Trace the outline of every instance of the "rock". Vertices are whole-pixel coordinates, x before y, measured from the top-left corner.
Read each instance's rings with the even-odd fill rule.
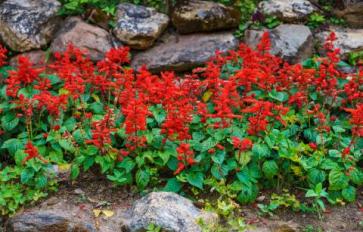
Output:
[[[17,215],[9,219],[6,226],[6,231],[9,232],[66,232],[95,232],[97,231],[93,225],[79,221],[75,221],[74,217],[71,215],[65,215],[66,213],[65,211],[63,214],[50,211],[38,211],[36,212],[25,212]]]
[[[145,49],[152,46],[157,38],[159,37],[166,28],[169,22],[169,18],[166,14],[159,13],[154,9],[149,7],[139,6],[127,3],[123,3],[118,5],[117,9],[116,18],[116,26],[113,32],[118,39],[132,48],[137,49]]]
[[[164,192],[153,192],[138,200],[134,204],[126,213],[122,228],[131,232],[141,231],[149,225],[152,224],[158,226],[167,231],[180,232],[198,232],[202,230],[197,223],[198,218],[207,223],[217,222],[218,217],[211,213],[204,212],[195,207],[191,201],[174,193]]]
[[[313,39],[312,34],[309,28],[303,25],[287,24],[283,24],[271,30],[267,30],[270,34],[271,43],[272,47],[270,53],[281,57],[290,63],[298,63],[310,57],[313,53]],[[245,34],[245,43],[255,49],[258,43],[259,43],[264,31],[254,30],[247,30]]]
[[[321,54],[324,54],[324,50],[322,45],[323,45],[328,35],[332,32],[334,32],[337,38],[337,39],[334,43],[335,47],[340,49],[342,54],[343,58],[347,58],[348,54],[351,52],[358,52],[363,51],[363,29],[350,29],[338,27],[332,27],[327,31],[321,32],[315,35],[318,42],[320,45],[320,50],[319,50]]]
[[[349,26],[358,27],[363,27],[363,1],[361,0],[340,0],[338,1],[337,1],[341,7],[341,9],[337,8],[335,8],[334,12],[338,17],[342,17],[347,22]]]
[[[173,24],[179,32],[184,34],[187,33],[200,32],[213,31],[233,28],[238,26],[240,19],[240,15],[239,11],[235,9],[216,2],[196,0],[190,0],[188,1],[183,1],[174,8],[172,15],[172,20]]]
[[[22,52],[44,47],[49,43],[53,36],[60,21],[60,19],[57,13],[61,6],[59,2],[55,0],[7,0],[0,5],[0,37],[12,50]]]
[[[56,37],[51,44],[50,49],[53,53],[56,52],[64,52],[69,44],[71,43],[82,50],[86,50],[91,59],[95,61],[101,60],[106,52],[110,50],[113,46],[112,37],[107,31],[94,25],[88,24],[78,17],[71,17],[67,18],[62,27],[57,33]]]
[[[92,9],[87,9],[87,10],[83,18],[87,21],[100,27],[106,29],[104,30],[108,30],[110,29],[109,24],[110,20],[112,20],[112,16],[106,13],[100,9],[98,8],[90,8]]]
[[[9,64],[14,67],[16,67],[18,63],[18,57],[20,56],[24,56],[28,58],[35,68],[41,67],[45,65],[46,63],[46,52],[45,52],[41,50],[35,50],[30,52],[22,53],[20,54],[11,58]]]
[[[270,0],[268,1],[262,1],[259,5],[259,10],[264,14],[278,17],[280,19],[286,22],[300,22],[306,20],[309,15],[318,10],[312,3],[307,0]]]
[[[140,68],[142,65],[146,64],[149,70],[153,72],[165,71],[166,70],[181,71],[179,72],[186,71],[203,64],[215,55],[215,51],[218,50],[224,53],[238,46],[238,40],[233,36],[233,32],[220,32],[216,33],[184,35],[166,34],[160,39],[161,41],[152,48],[144,52],[141,52],[135,55],[132,61],[132,67],[136,69]]]

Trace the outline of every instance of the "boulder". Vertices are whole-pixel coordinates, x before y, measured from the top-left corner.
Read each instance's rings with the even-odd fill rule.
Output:
[[[140,68],[141,66],[145,64],[151,72],[156,72],[168,70],[177,71],[187,71],[195,67],[202,65],[212,57],[215,55],[215,51],[218,50],[224,53],[238,46],[238,40],[233,36],[233,32],[218,32],[216,33],[183,35],[181,35],[166,33],[154,47],[144,52],[137,53],[132,60],[132,67],[136,69]]]
[[[35,50],[33,51],[22,53],[11,58],[9,64],[14,67],[16,67],[18,63],[18,57],[20,56],[24,56],[28,58],[29,60],[33,65],[33,67],[37,67],[36,68],[44,66],[44,65],[46,62],[46,52],[45,52],[42,50]]]
[[[25,212],[17,215],[9,219],[6,225],[6,231],[9,232],[67,232],[97,232],[96,228],[91,224],[77,220],[71,215],[67,215],[67,212],[59,213],[61,212],[45,211],[38,211],[34,212]]]
[[[22,52],[45,47],[51,40],[59,24],[60,19],[57,13],[61,6],[59,2],[55,0],[7,0],[0,5],[0,34],[1,40],[9,46],[12,50]]]
[[[258,43],[259,43],[262,36],[265,31],[269,31],[271,42],[271,54],[279,56],[287,61],[292,64],[300,62],[312,56],[313,52],[313,37],[311,32],[309,28],[303,25],[289,24],[283,24],[273,29],[264,31],[258,30],[247,30],[245,34],[245,43],[251,47],[255,49]]]
[[[161,227],[163,230],[177,232],[200,232],[202,231],[197,222],[200,219],[207,223],[217,223],[219,217],[212,213],[207,213],[202,211],[195,207],[191,201],[174,193],[164,192],[153,192],[138,200],[133,204],[132,208],[125,213],[124,220],[122,223],[122,229],[132,232],[142,231],[148,227],[151,224]]]
[[[173,24],[179,32],[183,34],[188,33],[199,32],[214,31],[233,28],[238,26],[241,16],[238,10],[231,7],[226,6],[222,4],[210,1],[192,0],[187,1],[181,1],[176,6],[173,11],[172,16],[172,20]]]
[[[116,25],[113,31],[114,35],[122,42],[135,49],[145,49],[150,47],[154,44],[155,40],[159,37],[166,28],[169,22],[169,18],[166,14],[158,13],[155,9],[147,7],[134,5],[129,3],[123,3],[118,5],[116,15]]]
[[[340,49],[341,55],[342,53],[343,58],[347,58],[348,54],[351,52],[358,52],[363,51],[363,29],[353,29],[338,27],[333,27],[328,30],[329,31],[324,31],[319,33],[315,35],[316,39],[320,46],[319,47],[319,52],[324,55],[324,50],[322,45],[323,45],[326,39],[331,32],[334,32],[337,38],[334,44],[335,47]]]
[[[338,1],[337,1],[340,7],[336,7],[334,11],[334,12],[338,17],[342,17],[347,22],[349,26],[362,28],[363,26],[363,0],[340,0]]]
[[[55,38],[51,44],[50,48],[52,52],[64,52],[69,44],[73,44],[74,46],[86,51],[92,60],[96,61],[101,60],[106,52],[110,50],[113,46],[112,36],[105,30],[96,26],[84,22],[81,18],[77,17],[71,17],[66,19],[60,30],[56,34]]]
[[[318,10],[312,3],[307,0],[270,0],[268,1],[262,1],[259,5],[259,10],[264,14],[278,17],[281,20],[287,22],[300,22],[306,20],[309,15]]]

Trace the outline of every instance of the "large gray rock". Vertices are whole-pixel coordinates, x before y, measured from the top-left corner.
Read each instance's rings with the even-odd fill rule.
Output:
[[[234,37],[232,32],[219,32],[216,33],[184,35],[166,34],[161,38],[159,44],[157,44],[152,48],[144,52],[141,52],[135,55],[132,61],[132,67],[137,69],[138,68],[145,64],[151,72],[156,72],[168,70],[179,71],[186,71],[203,64],[215,55],[215,51],[218,50],[222,52],[226,52],[237,47],[238,45],[238,40]]]
[[[349,26],[358,27],[363,27],[363,0],[340,0],[336,2],[338,2],[340,6],[340,8],[336,7],[334,11],[334,13],[338,16],[343,18],[347,22]]]
[[[306,20],[309,15],[315,11],[317,11],[317,9],[312,3],[307,0],[269,0],[267,1],[262,1],[259,5],[259,10],[263,13],[267,15],[275,16],[282,20],[286,22],[298,22]]]
[[[169,18],[166,14],[159,13],[154,9],[149,7],[139,6],[127,3],[123,3],[118,5],[117,9],[116,18],[116,26],[113,31],[116,37],[122,42],[135,49],[145,49],[153,45],[155,40],[160,36],[167,26],[169,22]]]
[[[123,222],[123,227],[126,231],[135,232],[142,231],[151,224],[158,226],[167,231],[178,232],[201,232],[201,228],[197,223],[198,219],[202,219],[206,223],[217,223],[218,217],[214,214],[204,212],[195,207],[191,201],[174,193],[164,192],[153,192],[142,198],[134,203],[133,207],[126,212],[124,221]]]
[[[203,32],[208,31],[213,31],[233,28],[238,26],[240,19],[240,15],[239,11],[235,9],[216,2],[196,0],[191,0],[187,1],[181,1],[174,9],[172,15],[172,19],[173,25],[177,28],[178,32],[183,33]]]
[[[91,224],[86,223],[79,220],[77,221],[73,215],[67,215],[67,212],[62,213],[50,211],[38,211],[36,212],[26,212],[17,215],[9,219],[6,226],[6,232],[97,232],[96,228]]]
[[[321,32],[315,35],[318,42],[320,45],[320,53],[324,53],[323,45],[326,39],[331,32],[334,32],[337,38],[334,44],[335,47],[340,49],[341,55],[342,53],[343,58],[346,58],[349,53],[352,52],[358,52],[363,51],[363,29],[352,29],[337,27],[333,27],[328,31]]]
[[[60,19],[57,15],[57,13],[61,6],[59,2],[55,0],[7,0],[0,5],[0,36],[4,43],[5,43],[12,49],[16,51],[22,52],[34,49],[38,49],[46,46],[52,38]]]
[[[273,29],[267,30],[270,36],[271,42],[271,54],[273,54],[281,57],[290,63],[298,63],[310,57],[313,53],[313,39],[312,34],[309,28],[305,26],[301,25],[289,24],[283,24]],[[247,30],[245,34],[245,43],[253,48],[256,48],[264,32],[259,30]]]
[[[105,30],[96,26],[94,26],[83,21],[78,17],[69,17],[64,23],[61,29],[57,33],[52,43],[50,48],[52,52],[64,52],[67,48],[68,44],[73,44],[74,46],[86,51],[91,59],[95,61],[101,60],[105,56],[103,55],[113,47],[112,36]]]

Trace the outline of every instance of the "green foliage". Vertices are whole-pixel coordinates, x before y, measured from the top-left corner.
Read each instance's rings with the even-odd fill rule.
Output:
[[[348,60],[349,64],[354,65],[355,67],[355,65],[363,63],[363,51],[359,51],[357,52],[353,52],[349,53],[348,58]]]
[[[317,28],[326,23],[326,19],[325,16],[319,13],[315,12],[316,13],[311,14],[308,19],[307,25],[312,28]]]
[[[61,0],[62,6],[63,4],[61,11],[60,9],[60,14],[63,15],[77,15],[82,14],[88,9],[94,8],[99,9],[100,9],[104,12],[110,15],[114,15],[116,11],[116,7],[119,2],[120,4],[120,0]]]
[[[55,190],[55,183],[52,178],[54,174],[51,166],[41,164],[40,162],[32,161],[26,164],[25,166],[20,163],[13,167],[8,166],[0,171],[0,215],[11,215],[15,213],[18,208],[24,204],[29,204],[47,196],[47,192],[50,191]],[[23,156],[23,151],[18,149],[16,156]]]

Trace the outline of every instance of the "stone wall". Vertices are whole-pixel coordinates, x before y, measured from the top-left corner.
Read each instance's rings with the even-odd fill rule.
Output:
[[[35,64],[40,64],[44,62],[44,50],[49,48],[52,53],[64,51],[70,43],[86,51],[92,60],[97,61],[103,58],[105,52],[114,47],[125,45],[131,47],[133,56],[132,67],[138,68],[145,64],[153,71],[173,70],[178,71],[185,71],[202,64],[214,55],[216,50],[224,52],[237,47],[240,41],[234,37],[233,32],[239,26],[240,13],[235,9],[213,2],[197,0],[183,1],[176,6],[170,16],[159,12],[152,8],[125,3],[119,4],[116,12],[114,29],[109,28],[107,22],[110,18],[97,11],[91,13],[87,18],[75,17],[61,18],[57,13],[62,5],[56,0],[5,0],[0,5],[0,38],[11,50],[30,57]],[[281,56],[291,63],[298,63],[311,56],[316,52],[323,52],[319,47],[323,42],[330,30],[336,32],[338,38],[336,45],[345,57],[351,52],[363,51],[363,0],[338,0],[332,13],[344,19],[348,22],[349,27],[327,27],[323,30],[312,30],[305,25],[309,15],[315,12],[320,12],[323,8],[314,0],[267,0],[260,3],[257,10],[265,15],[275,16],[283,23],[276,28],[262,30],[250,29],[246,30],[243,42],[255,48],[264,31],[269,31],[272,45],[271,53]],[[16,64],[17,57],[13,57],[11,64]]]

